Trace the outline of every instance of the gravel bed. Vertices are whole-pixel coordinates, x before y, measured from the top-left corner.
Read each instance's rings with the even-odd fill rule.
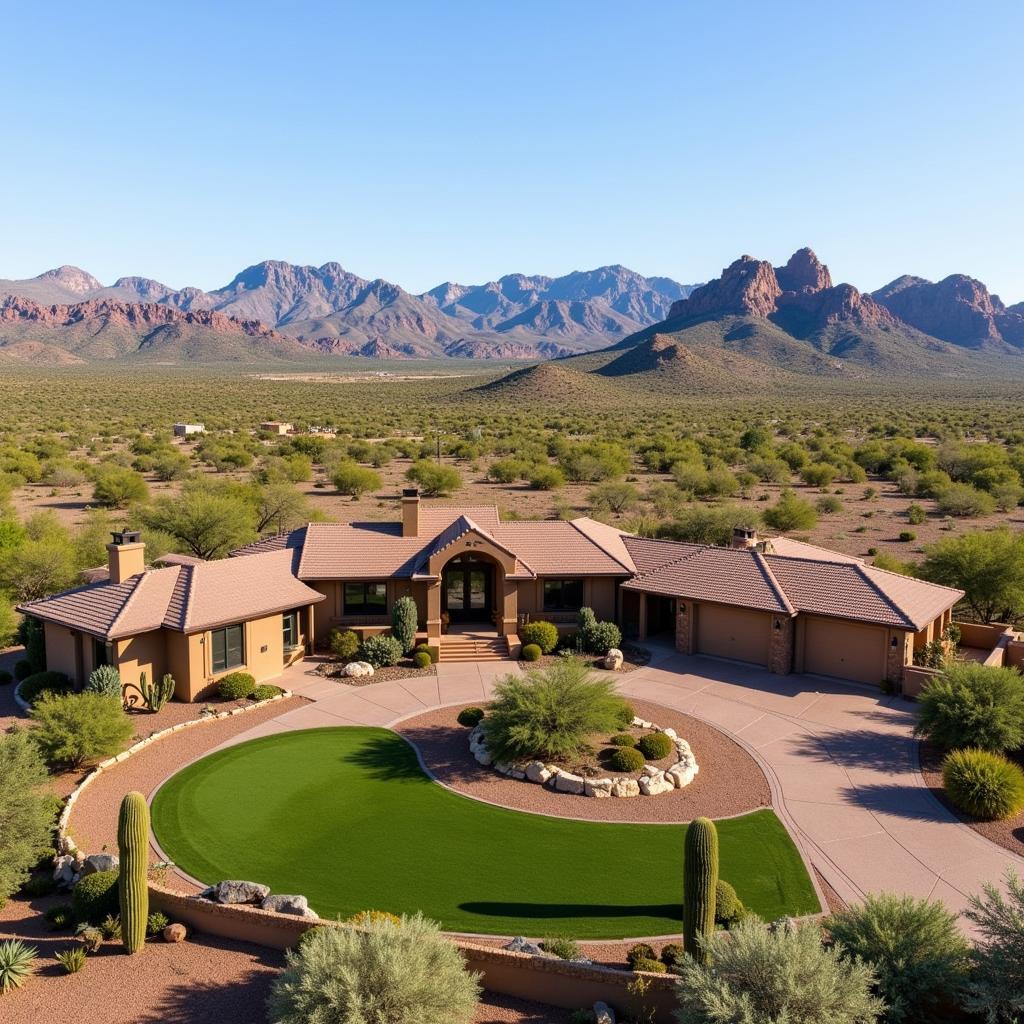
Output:
[[[525,781],[509,779],[477,764],[468,750],[468,729],[456,723],[461,706],[431,710],[399,724],[396,730],[416,745],[430,771],[442,782],[461,793],[510,808],[584,820],[635,822],[684,822],[698,816],[721,817],[732,816],[771,805],[770,787],[755,759],[724,734],[697,719],[642,701],[632,701],[638,715],[663,727],[670,727],[690,743],[701,770],[693,783],[687,788],[649,797],[599,799],[556,792]]]
[[[648,664],[651,657],[651,652],[644,648],[633,645],[627,642],[620,647],[624,655],[623,665],[615,674],[620,675],[634,671]],[[533,668],[543,668],[565,660],[558,654],[545,655],[533,662],[519,660],[519,666],[525,670]],[[591,655],[583,655],[583,661],[589,667],[596,670],[604,670],[604,658]]]
[[[374,675],[367,677],[346,677],[334,673],[341,667],[338,663],[324,663],[315,670],[315,674],[332,680],[340,684],[357,688],[382,682],[425,676],[436,676],[436,668],[434,664],[422,669],[416,668],[409,659],[396,665],[374,669]]]
[[[284,964],[284,954],[255,945],[192,932],[186,942],[177,945],[151,940],[142,953],[131,957],[124,954],[118,941],[105,942],[99,953],[90,955],[84,969],[76,975],[66,976],[55,960],[56,952],[74,943],[70,932],[51,933],[42,916],[44,909],[65,900],[64,896],[33,900],[13,899],[0,912],[0,936],[22,938],[39,950],[38,972],[23,988],[3,995],[3,1024],[38,1024],[63,1020],[69,1017],[95,1024],[165,1024],[170,1021],[192,1024],[256,1024],[265,1020],[265,1002],[276,974]],[[562,1010],[485,993],[473,1024],[564,1024],[569,1015]]]
[[[298,696],[281,701],[276,701],[246,713],[180,731],[154,743],[123,762],[104,772],[81,793],[71,814],[69,831],[76,844],[87,853],[100,852],[103,848],[116,846],[117,819],[120,802],[125,793],[136,790],[148,795],[168,776],[231,737],[247,731],[262,722],[298,708],[308,702]]]
[[[920,756],[921,770],[925,783],[934,795],[961,821],[988,840],[1020,856],[1024,856],[1024,811],[1013,817],[999,821],[987,821],[976,819],[956,807],[947,797],[944,788],[941,767],[946,751],[925,740],[920,746]]]

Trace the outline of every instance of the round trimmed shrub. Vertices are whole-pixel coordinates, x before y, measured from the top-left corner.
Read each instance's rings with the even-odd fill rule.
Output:
[[[603,621],[582,629],[580,635],[584,648],[590,653],[598,655],[604,655],[612,648],[617,648],[621,645],[622,639],[621,629],[613,622]]]
[[[475,727],[484,717],[485,713],[480,707],[468,707],[461,710],[457,717],[458,723],[469,728]]]
[[[552,623],[545,621],[535,621],[527,623],[520,628],[519,633],[520,638],[524,645],[537,645],[543,654],[549,654],[554,651],[558,643],[559,636],[557,627]]]
[[[652,946],[646,943],[637,943],[628,950],[626,956],[626,960],[630,967],[635,968],[635,964],[639,961],[656,959],[656,953]]]
[[[636,961],[632,966],[634,971],[641,971],[650,973],[667,974],[668,970],[667,966],[659,960],[651,958],[644,958]]]
[[[106,916],[119,914],[118,871],[102,871],[88,875],[78,881],[72,889],[71,903],[75,916],[79,923],[99,924]]]
[[[221,678],[217,684],[218,695],[226,700],[239,700],[247,698],[256,689],[256,681],[250,673],[238,671],[230,673]]]
[[[418,669],[425,669],[430,667],[432,663],[432,660],[429,652],[420,651],[413,654],[413,660],[414,666]]]
[[[280,687],[270,684],[262,684],[256,686],[253,690],[250,696],[255,701],[264,701],[280,695],[284,691]]]
[[[10,685],[13,681],[14,677],[11,673],[5,670],[0,670],[0,686]]]
[[[402,643],[394,637],[387,634],[380,634],[367,637],[362,644],[361,657],[375,668],[389,667],[396,665],[404,653]]]
[[[682,944],[678,943],[667,943],[662,949],[660,958],[662,962],[670,971],[674,969],[682,957],[684,952]]]
[[[21,680],[18,691],[23,700],[32,705],[44,692],[60,694],[71,692],[71,683],[68,677],[62,673],[54,671],[44,671],[27,676]]]
[[[32,663],[27,659],[23,658],[16,661],[14,667],[14,675],[16,680],[20,682],[24,680],[34,673]]]
[[[1001,755],[978,749],[953,750],[945,759],[942,768],[944,786],[949,799],[960,809],[978,818],[992,820],[1011,817],[1024,808],[1024,770]]]
[[[417,645],[414,649],[413,654],[426,653],[433,663],[437,660],[437,649],[432,650],[429,644],[424,642]]]
[[[609,742],[616,747],[634,747],[638,744],[635,737],[628,733],[618,733],[611,736]]]
[[[608,760],[609,768],[615,772],[630,773],[640,771],[646,762],[644,755],[638,749],[622,747],[614,750]]]
[[[716,885],[715,896],[715,919],[717,923],[727,925],[737,921],[744,911],[744,907],[733,886],[725,880],[719,879]]]
[[[637,744],[639,751],[649,760],[660,760],[668,756],[674,750],[674,745],[671,739],[663,733],[651,733],[642,737]]]
[[[522,660],[529,662],[537,662],[541,657],[543,652],[540,646],[534,643],[530,643],[523,646],[521,653]]]
[[[340,630],[336,628],[331,630],[328,641],[330,649],[333,655],[343,661],[349,661],[356,657],[359,650],[360,643],[358,635],[353,630]]]
[[[913,531],[907,530],[899,532],[898,539],[901,542],[913,542],[916,538],[916,533]]]

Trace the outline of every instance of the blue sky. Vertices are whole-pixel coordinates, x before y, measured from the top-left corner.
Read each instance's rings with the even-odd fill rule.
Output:
[[[707,279],[744,251],[779,263],[800,245],[811,244],[839,278],[871,290],[903,272],[936,279],[956,271],[980,277],[1009,302],[1024,300],[1024,73],[1021,69],[1024,3],[778,3],[484,2],[121,4],[80,2],[6,6],[0,79],[0,277],[28,277],[63,262],[78,264],[108,283],[121,274],[149,275],[174,286],[218,287],[247,265],[269,257],[316,264],[335,259],[363,277],[385,277],[417,292],[447,279],[476,283],[510,272],[557,274],[613,262],[687,282]]]

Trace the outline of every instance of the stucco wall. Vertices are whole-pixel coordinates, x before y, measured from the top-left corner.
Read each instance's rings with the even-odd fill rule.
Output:
[[[194,701],[202,694],[208,685],[204,664],[204,649],[201,642],[202,634],[188,635],[167,631],[165,642],[168,670],[175,679],[175,698],[182,701]]]
[[[77,669],[75,647],[75,638],[69,629],[50,623],[44,623],[44,633],[47,670],[63,673],[75,682]],[[85,680],[76,680],[80,683]]]
[[[149,682],[159,679],[168,671],[165,642],[165,631],[158,630],[136,636],[130,639],[117,641],[115,645],[115,663],[124,684],[129,687],[139,683],[141,673],[145,672]]]

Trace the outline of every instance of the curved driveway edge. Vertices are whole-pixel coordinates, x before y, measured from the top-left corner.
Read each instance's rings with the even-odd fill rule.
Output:
[[[987,881],[999,885],[1009,867],[1024,875],[1024,860],[985,839],[953,816],[927,789],[919,772],[912,703],[851,684],[803,675],[777,676],[753,667],[709,658],[682,656],[663,647],[646,667],[614,677],[619,691],[705,720],[743,745],[766,770],[779,813],[804,856],[844,901],[853,902],[870,893],[889,891],[942,900],[951,911],[960,912]],[[354,687],[342,686],[295,665],[279,683],[315,702],[270,720],[231,739],[225,746],[277,732],[333,725],[391,726],[404,718],[439,706],[488,700],[496,679],[518,668],[511,662],[438,664],[436,675]]]

